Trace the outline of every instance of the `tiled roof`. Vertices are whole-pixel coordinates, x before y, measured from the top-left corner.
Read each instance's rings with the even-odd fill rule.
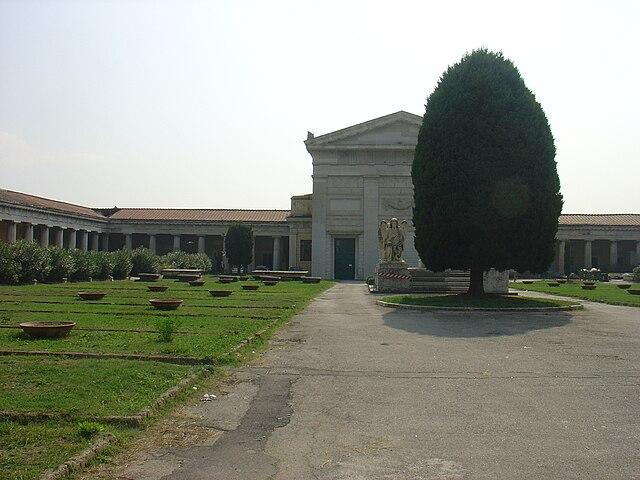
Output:
[[[77,205],[22,193],[4,189],[0,189],[0,202],[52,211],[54,212],[98,219],[105,219],[104,216],[89,208]]]
[[[612,226],[623,227],[627,226],[640,227],[640,214],[561,214],[559,221],[560,226]]]
[[[250,210],[228,209],[165,209],[143,208],[124,208],[117,211],[108,218],[112,220],[137,221],[188,221],[223,222],[284,223],[290,214],[290,210]]]

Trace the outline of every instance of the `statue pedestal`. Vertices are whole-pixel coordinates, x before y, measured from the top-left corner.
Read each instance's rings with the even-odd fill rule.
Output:
[[[411,279],[408,268],[405,262],[402,259],[401,261],[381,262],[377,265],[375,275],[375,283],[376,291],[381,292],[387,292],[391,293],[396,292],[408,292],[410,289],[410,281]]]

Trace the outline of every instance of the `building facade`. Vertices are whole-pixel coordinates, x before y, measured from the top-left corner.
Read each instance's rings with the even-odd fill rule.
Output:
[[[179,209],[129,208],[95,209],[8,190],[0,190],[0,241],[11,242],[21,239],[68,248],[91,250],[113,250],[143,246],[161,254],[175,250],[205,253],[224,262],[224,236],[230,224],[241,223],[252,226],[254,237],[254,261],[250,268],[287,269],[296,268],[311,271],[313,275],[339,279],[364,279],[373,273],[378,260],[377,233],[379,222],[394,217],[411,223],[413,200],[411,166],[422,117],[401,111],[317,137],[309,133],[305,145],[313,161],[313,194],[292,197],[290,210]],[[556,258],[548,270],[552,273],[565,273],[584,268],[598,267],[610,271],[628,271],[640,262],[640,214],[562,214],[556,244]],[[404,256],[410,266],[420,266],[420,260],[412,242],[413,229],[410,225]]]

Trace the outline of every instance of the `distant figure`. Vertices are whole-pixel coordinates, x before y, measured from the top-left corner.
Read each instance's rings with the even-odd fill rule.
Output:
[[[403,220],[400,224],[396,218],[392,218],[389,223],[385,221],[380,222],[378,233],[378,243],[381,262],[398,262],[402,261],[402,257],[406,235],[407,222]]]

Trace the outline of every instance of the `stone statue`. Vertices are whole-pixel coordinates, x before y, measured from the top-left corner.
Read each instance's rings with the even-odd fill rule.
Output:
[[[406,237],[407,221],[398,222],[397,218],[392,218],[389,223],[385,221],[380,222],[378,230],[378,244],[381,263],[390,262],[402,262],[402,256],[404,248],[404,244]]]

